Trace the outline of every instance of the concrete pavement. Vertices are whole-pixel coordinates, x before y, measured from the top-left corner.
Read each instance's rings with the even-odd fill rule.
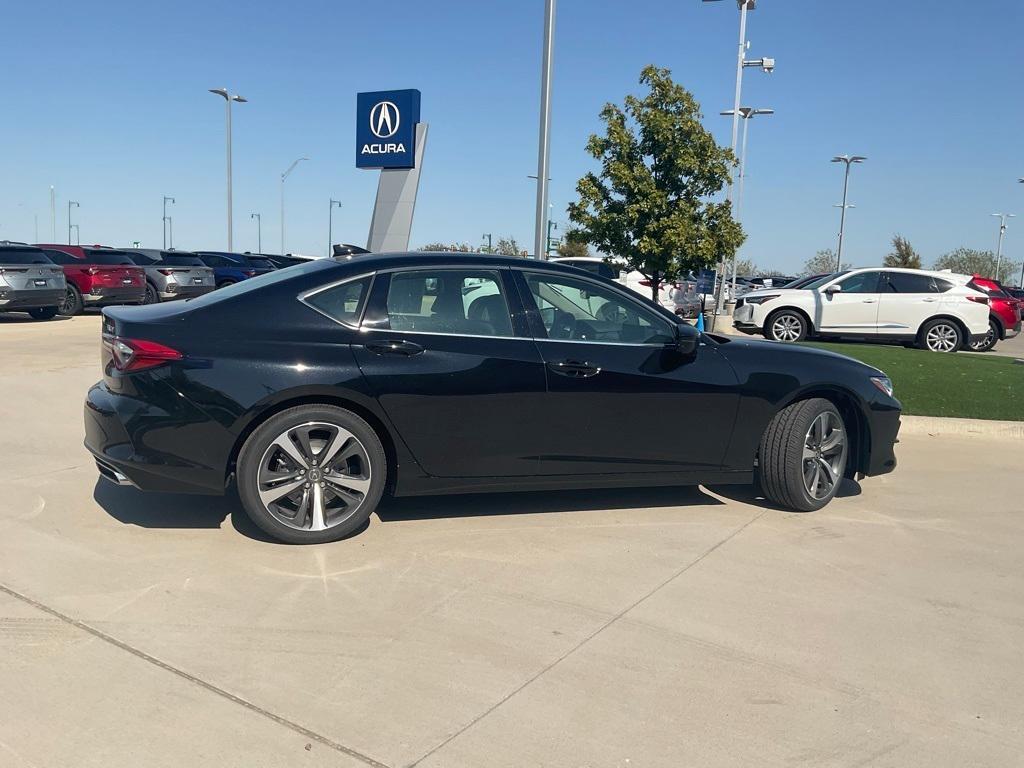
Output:
[[[1024,755],[1024,664],[1024,567],[1017,443],[978,437],[908,435],[898,447],[900,467],[891,475],[848,485],[828,509],[803,516],[770,509],[743,488],[594,491],[391,500],[361,535],[337,544],[299,548],[266,542],[229,499],[146,495],[100,482],[81,444],[81,399],[98,375],[99,318],[31,323],[0,317],[0,679],[0,766],[507,766],[916,766],[1013,765]]]

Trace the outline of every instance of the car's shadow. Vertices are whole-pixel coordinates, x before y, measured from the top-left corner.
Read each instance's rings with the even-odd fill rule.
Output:
[[[798,514],[789,509],[776,504],[765,497],[760,488],[754,485],[727,485],[719,486],[715,485],[707,487],[712,492],[730,500],[783,512]],[[835,498],[858,497],[862,492],[860,484],[856,481],[845,477],[841,482]]]
[[[592,489],[384,498],[376,511],[379,521],[386,523],[425,519],[534,514],[559,514],[586,511],[606,511],[666,507],[720,505],[724,503],[695,485],[674,487]],[[99,477],[94,488],[93,498],[110,516],[124,524],[157,529],[219,529],[228,519],[237,531],[246,537],[265,542],[274,541],[253,523],[244,512],[233,488],[223,496],[141,492],[133,487],[119,486]]]

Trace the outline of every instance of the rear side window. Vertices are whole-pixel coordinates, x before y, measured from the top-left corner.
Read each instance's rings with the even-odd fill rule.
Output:
[[[200,256],[201,261],[210,267],[223,267],[236,266],[224,258],[220,256],[208,254]]]
[[[508,308],[498,273],[490,270],[444,269],[398,271],[391,276],[387,299],[387,315],[391,330],[476,336],[512,336],[512,326]]]
[[[48,264],[52,263],[42,250],[34,249],[22,249],[6,248],[0,250],[0,264],[13,265],[40,264]]]
[[[351,326],[358,326],[370,283],[371,276],[361,278],[326,288],[304,298],[304,302],[323,314],[336,321]]]
[[[247,256],[246,259],[249,265],[257,269],[276,269],[276,267],[270,259],[262,257]]]
[[[943,293],[948,291],[954,287],[952,282],[937,278],[934,278],[933,281],[935,288],[936,293]]]
[[[900,272],[887,272],[883,281],[883,292],[890,293],[912,294],[937,293],[933,278],[928,275]]]

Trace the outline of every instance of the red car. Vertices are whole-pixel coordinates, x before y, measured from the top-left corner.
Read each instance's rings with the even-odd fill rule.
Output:
[[[1008,293],[998,281],[976,275],[969,284],[969,286],[988,295],[990,311],[989,330],[984,340],[970,345],[971,350],[981,352],[994,348],[998,341],[1014,337],[1020,333],[1022,325],[1022,302]]]
[[[62,265],[67,284],[66,294],[58,309],[62,315],[77,315],[87,307],[99,307],[117,304],[142,304],[145,298],[146,283],[144,269],[133,264],[126,252],[97,246],[81,246],[58,244],[39,244],[49,258],[56,263]]]

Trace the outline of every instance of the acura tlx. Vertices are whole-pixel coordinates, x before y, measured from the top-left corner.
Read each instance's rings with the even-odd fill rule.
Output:
[[[86,443],[104,479],[150,491],[221,494],[234,485],[247,514],[270,535],[289,543],[327,542],[359,531],[384,496],[543,489],[757,483],[770,503],[800,512],[820,509],[835,496],[843,480],[892,472],[901,408],[884,373],[847,357],[804,347],[703,333],[615,282],[569,266],[476,254],[394,253],[315,261],[267,273],[188,301],[104,309],[102,332],[103,379],[89,390],[85,405]]]

